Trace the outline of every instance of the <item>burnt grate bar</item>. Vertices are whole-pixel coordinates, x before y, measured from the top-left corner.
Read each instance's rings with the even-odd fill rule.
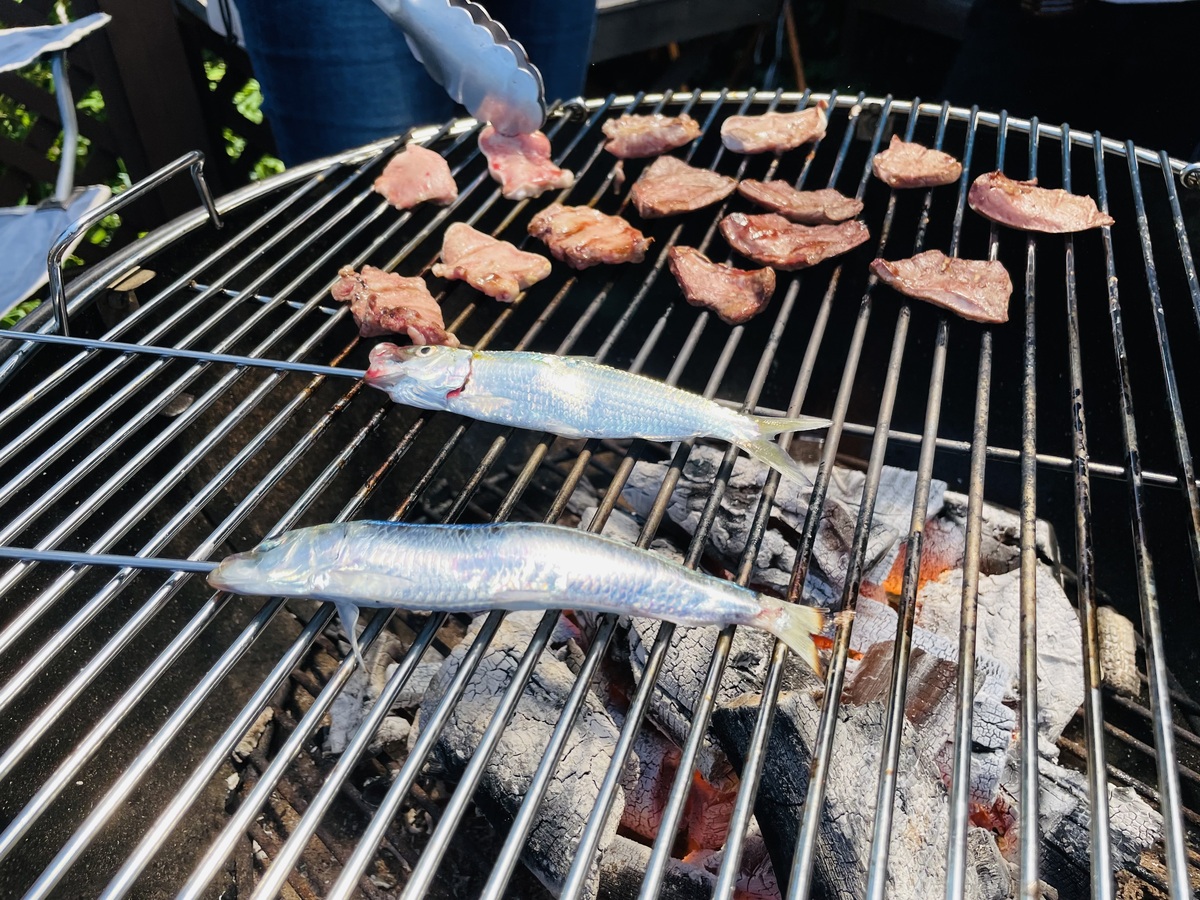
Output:
[[[327,896],[380,895],[371,873],[394,870],[405,896],[443,895],[507,722],[544,654],[557,616],[547,614],[501,698],[501,711],[450,798],[433,802],[421,787],[440,733],[504,617],[493,613],[411,750],[392,755],[365,752],[389,708],[455,620],[416,616],[403,657],[340,759],[317,764],[321,783],[271,838],[254,822],[276,792],[296,798],[327,712],[358,687],[352,659],[340,659],[217,829],[195,831],[237,744],[304,674],[332,616],[274,600],[254,609],[207,591],[184,570],[159,575],[131,565],[137,557],[209,559],[296,524],[364,516],[419,520],[560,520],[579,485],[601,487],[594,531],[619,512],[622,490],[638,462],[666,458],[669,466],[637,539],[642,547],[677,530],[668,512],[695,442],[667,454],[649,442],[570,442],[400,409],[333,376],[360,373],[366,350],[326,298],[334,271],[348,261],[423,273],[436,258],[441,224],[463,220],[520,244],[535,204],[501,204],[474,146],[475,123],[453,122],[415,135],[446,154],[464,188],[454,207],[399,215],[373,199],[368,183],[398,144],[384,141],[217,202],[230,236],[214,249],[199,241],[203,216],[186,217],[70,286],[76,315],[128,266],[158,268],[166,286],[82,352],[45,345],[13,357],[50,359],[42,378],[8,360],[0,375],[28,388],[5,397],[0,420],[14,437],[1,441],[0,543],[85,552],[72,567],[27,553],[0,575],[7,612],[0,635],[12,654],[0,672],[0,704],[12,718],[0,764],[9,824],[0,836],[0,876],[30,896],[135,894],[149,877],[186,897],[231,885],[260,897],[298,887]],[[1033,578],[1043,518],[1063,534],[1063,567],[1082,611],[1087,694],[1083,724],[1059,742],[1087,773],[1092,813],[1104,810],[1108,783],[1132,788],[1165,815],[1166,848],[1128,871],[1171,897],[1186,897],[1196,870],[1197,815],[1187,805],[1197,764],[1187,692],[1196,690],[1179,634],[1198,593],[1196,484],[1184,418],[1199,350],[1192,323],[1200,304],[1175,160],[1100,136],[953,106],[836,95],[700,91],[588,101],[585,119],[556,114],[549,128],[557,153],[580,181],[557,198],[620,213],[627,201],[600,146],[599,124],[622,111],[692,111],[704,126],[685,158],[735,176],[836,184],[852,170],[879,248],[941,246],[1025,263],[1026,325],[979,329],[879,291],[857,260],[784,277],[776,309],[734,330],[681,303],[663,269],[671,245],[709,247],[727,205],[674,222],[648,224],[657,242],[646,267],[554,276],[502,309],[457,286],[438,294],[453,325],[472,345],[587,352],[748,409],[831,416],[793,571],[791,596],[801,596],[834,463],[864,458],[866,475],[841,608],[855,608],[883,464],[916,469],[913,510],[922,511],[934,475],[967,491],[963,630],[959,654],[946,897],[963,896],[974,653],[970,617],[980,573],[979,529],[984,501],[1018,506],[1023,569],[1022,733],[1036,731]],[[1119,224],[1066,242],[1060,270],[1054,238],[1015,239],[964,211],[968,181],[991,164],[1016,172],[1025,162],[1016,135],[1028,136],[1029,167],[1045,184],[1092,189]],[[612,617],[600,620],[518,817],[473,890],[497,898],[526,883],[516,864],[619,627]],[[674,629],[664,626],[650,651],[562,892],[583,896],[634,740],[643,732]],[[787,653],[774,646],[720,865],[711,873],[716,896],[733,896],[769,753]],[[798,108],[828,100],[831,131],[810,153],[763,159],[725,155],[715,132],[732,112]],[[853,624],[839,621],[816,750],[786,895],[815,894],[814,856]],[[705,699],[696,709],[640,892],[651,897],[671,883],[672,845],[732,646],[732,628],[717,638]],[[1141,606],[1148,701],[1103,702],[1094,616],[1099,602],[1133,604]],[[968,165],[958,188],[898,197],[870,179],[869,158],[891,131],[962,153]],[[914,511],[907,542],[876,806],[891,810],[925,519]],[[710,565],[713,532],[739,454],[726,451],[687,546],[688,565]],[[772,474],[759,491],[734,577],[749,584],[780,485]],[[876,817],[868,896],[887,894],[892,821]],[[1091,893],[1110,897],[1110,831],[1102,823],[1091,830]],[[1022,895],[1036,896],[1042,864],[1037,828],[1019,829]],[[395,817],[420,804],[438,817],[430,834],[398,849]],[[1037,807],[1036,742],[1023,740],[1022,815]],[[258,873],[227,874],[254,834],[268,857]],[[121,813],[133,793],[155,798],[143,824],[126,829]],[[391,787],[366,803],[357,772],[368,760]],[[361,640],[368,648],[401,625],[385,612],[372,617]],[[1067,300],[1068,317],[1033,316],[1035,297]],[[1091,525],[1133,511],[1130,537]],[[336,808],[349,797],[362,823],[350,833]],[[134,556],[112,574],[90,553]],[[1070,157],[1077,148],[1094,158],[1094,176]],[[310,866],[324,858],[328,879],[314,881]],[[1123,160],[1127,182],[1105,160]]]

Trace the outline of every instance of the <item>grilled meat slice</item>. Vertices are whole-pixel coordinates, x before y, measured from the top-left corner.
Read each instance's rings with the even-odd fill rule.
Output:
[[[559,168],[550,158],[551,146],[548,138],[541,131],[513,137],[503,136],[488,124],[478,138],[479,147],[487,158],[489,174],[501,184],[501,193],[506,199],[517,200],[537,197],[548,190],[569,188],[575,183],[572,171]]]
[[[972,209],[990,220],[1016,229],[1049,233],[1071,233],[1114,224],[1113,217],[1099,211],[1092,197],[1072,194],[1062,189],[1038,188],[1036,179],[1028,181],[1013,180],[998,170],[978,176],[969,189],[968,202]]]
[[[939,250],[928,250],[908,259],[893,261],[878,259],[872,261],[871,270],[883,281],[905,295],[933,303],[972,321],[995,324],[1006,322],[1008,318],[1008,304],[1013,289],[1009,273],[999,261],[970,260],[948,257]]]
[[[774,180],[765,182],[753,180],[743,180],[738,185],[737,190],[739,194],[754,203],[795,222],[809,225],[834,224],[857,216],[863,209],[862,201],[845,196],[836,190],[829,188],[811,191],[798,190],[784,181]]]
[[[694,248],[675,246],[668,251],[669,265],[681,288],[688,303],[712,310],[721,320],[731,325],[742,324],[761,312],[770,301],[775,287],[775,272],[769,268],[750,271],[711,262],[704,254]]]
[[[646,250],[652,241],[622,218],[605,214],[587,206],[565,206],[555,203],[534,216],[528,227],[529,234],[544,242],[555,257],[577,270],[603,263],[611,264],[643,261]]]
[[[741,213],[734,213],[725,217],[720,224],[721,233],[732,247],[745,256],[761,264],[788,271],[809,267],[829,258],[845,253],[866,241],[870,235],[865,224],[858,220],[852,220],[833,225],[810,226],[793,223],[778,214],[749,215]]]
[[[455,280],[464,280],[478,290],[502,302],[511,302],[520,292],[548,276],[551,270],[551,262],[540,255],[519,250],[511,243],[491,237],[463,223],[453,223],[445,230],[441,255],[442,262],[433,266],[432,271],[435,276]]]
[[[873,171],[877,178],[894,188],[917,188],[945,185],[955,182],[962,174],[962,164],[952,156],[942,151],[928,148],[916,143],[907,142],[893,134],[888,149],[876,154],[872,162]]]
[[[705,169],[695,168],[674,157],[662,156],[657,159],[644,171],[631,190],[631,199],[642,218],[657,218],[692,211],[715,203],[730,195],[737,186],[736,179]]]
[[[409,143],[405,149],[393,156],[373,185],[374,190],[384,196],[388,203],[400,210],[411,208],[422,202],[428,201],[443,206],[447,205],[457,199],[458,189],[446,160],[439,154],[415,143]]]
[[[604,150],[622,159],[656,156],[684,145],[700,136],[701,129],[698,123],[686,114],[674,117],[657,114],[647,115],[623,115],[618,118],[605,121],[602,126],[602,131],[607,139]]]
[[[768,152],[781,152],[795,148],[803,144],[821,139],[825,135],[828,121],[826,111],[828,104],[820,100],[816,106],[795,113],[779,113],[773,112],[755,116],[731,116],[722,123],[721,136],[724,146],[731,151],[749,154]]]
[[[363,338],[390,334],[406,334],[414,344],[441,344],[456,347],[460,344],[454,335],[447,332],[440,308],[422,278],[401,276],[367,265],[359,272],[348,266],[339,271],[339,280],[330,288],[334,300],[348,303]]]

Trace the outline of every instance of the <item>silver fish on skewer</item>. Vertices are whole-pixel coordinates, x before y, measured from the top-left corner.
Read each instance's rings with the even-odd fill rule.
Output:
[[[404,347],[382,342],[373,348],[364,382],[387,393],[394,402],[431,410],[444,410],[495,423],[549,432],[571,438],[640,438],[657,441],[679,441],[701,436],[726,440],[791,478],[808,481],[799,466],[769,437],[783,432],[819,429],[829,425],[826,420],[803,416],[795,419],[746,415],[703,397],[643,376],[606,366],[585,358],[516,351],[476,351],[430,344]]]
[[[565,527],[545,524],[435,525],[362,521],[304,527],[262,542],[256,549],[227,557],[207,577],[213,588],[246,594],[312,598],[336,603],[357,659],[362,660],[354,629],[358,607],[392,607],[434,611],[475,612],[496,608],[511,610],[572,609],[658,618],[686,625],[746,625],[775,635],[816,670],[820,661],[811,636],[820,632],[827,618],[822,610],[783,602],[705,575],[619,541]]]

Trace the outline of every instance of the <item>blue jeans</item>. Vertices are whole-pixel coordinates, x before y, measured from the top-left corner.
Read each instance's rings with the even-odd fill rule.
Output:
[[[282,159],[290,166],[399,133],[413,126],[441,122],[462,112],[410,54],[401,29],[369,0],[237,0],[251,62],[264,94],[264,107]],[[595,0],[488,0],[486,9],[523,44],[543,75],[547,100],[571,98],[583,92],[595,21]]]

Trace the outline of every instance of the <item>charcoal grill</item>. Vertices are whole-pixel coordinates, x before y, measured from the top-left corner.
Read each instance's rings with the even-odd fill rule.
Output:
[[[360,639],[365,647],[388,628],[407,646],[370,715],[336,760],[318,750],[326,713],[352,683],[353,664],[321,605],[215,596],[186,562],[148,570],[154,558],[212,560],[283,528],[354,516],[419,520],[557,520],[584,477],[601,488],[600,528],[637,459],[661,459],[669,449],[640,442],[570,442],[397,407],[342,373],[363,369],[368,348],[327,292],[340,265],[368,263],[412,275],[436,259],[443,223],[459,220],[520,243],[528,218],[548,201],[502,201],[475,147],[476,123],[458,120],[414,135],[447,155],[462,192],[450,208],[394,212],[369,187],[398,142],[385,141],[295,169],[217,200],[221,229],[201,210],[175,221],[73,280],[63,300],[77,347],[3,340],[0,546],[17,547],[0,576],[2,611],[0,884],[6,896],[393,896],[530,896],[544,891],[519,865],[520,849],[616,623],[602,619],[525,804],[507,830],[486,826],[471,801],[506,718],[498,714],[458,784],[442,785],[421,768],[455,697],[450,692],[409,752],[364,753],[376,728],[426,652],[462,635],[458,617],[375,614]],[[1063,538],[1061,564],[1082,619],[1087,701],[1061,748],[1089,777],[1091,896],[1105,898],[1129,887],[1111,873],[1107,785],[1128,785],[1163,813],[1163,842],[1134,874],[1135,885],[1179,899],[1196,889],[1200,746],[1195,614],[1200,597],[1200,510],[1192,453],[1200,360],[1200,291],[1189,238],[1188,170],[1180,161],[1095,134],[953,106],[830,94],[830,132],[815,148],[776,159],[723,153],[717,132],[727,114],[805,107],[824,95],[722,91],[615,97],[560,107],[547,125],[559,161],[579,174],[566,200],[618,211],[614,160],[601,151],[600,122],[626,111],[689,111],[705,128],[686,156],[729,175],[839,188],[864,199],[872,240],[860,253],[782,278],[775,302],[752,322],[734,329],[683,303],[663,264],[675,242],[725,253],[714,232],[725,207],[645,224],[656,241],[643,265],[555,273],[509,307],[451,285],[442,300],[449,328],[469,345],[593,355],[753,410],[830,417],[825,439],[796,438],[822,461],[812,508],[819,508],[835,461],[856,458],[867,467],[860,537],[886,462],[917,470],[917,511],[935,474],[970,494],[946,897],[963,896],[980,516],[984,498],[1020,510],[1022,590],[1019,734],[1036,734],[1034,527],[1040,516]],[[1011,322],[987,329],[902,299],[868,279],[866,261],[930,249],[1004,260],[1016,283]],[[1077,236],[1028,236],[992,226],[965,208],[969,179],[993,168],[1095,196],[1117,226]],[[868,894],[883,897],[903,701],[924,517],[913,515],[896,648]],[[869,176],[869,158],[893,132],[949,150],[967,165],[958,186],[894,193]],[[1109,602],[1140,624],[1144,686],[1138,701],[1110,696],[1100,686],[1095,608]],[[666,644],[660,637],[635,696],[563,894],[580,895],[619,772],[643,719]],[[728,897],[762,772],[784,655],[777,645],[717,887]],[[826,701],[786,897],[807,897],[838,706]],[[712,703],[698,709],[666,815],[678,822]],[[1021,896],[1038,896],[1038,830],[1019,828]],[[736,578],[747,580],[778,481],[767,479]],[[511,710],[554,626],[546,617],[502,702]],[[834,635],[825,697],[838,697],[847,667],[850,623]],[[649,898],[661,889],[674,829],[664,827],[640,891]],[[1022,810],[1037,810],[1035,745],[1021,745]],[[810,514],[799,536],[792,596],[808,570],[819,517]],[[136,555],[136,566],[44,558],[34,550]],[[667,478],[638,541],[647,546],[659,529],[675,480]],[[844,606],[856,605],[866,539],[855,541]],[[689,565],[702,562],[715,499],[688,550]],[[133,295],[112,288],[143,269],[155,275]],[[737,451],[727,452],[712,492],[721,496]],[[718,679],[731,643],[720,637],[710,679]],[[27,330],[55,334],[52,316],[28,320]],[[693,445],[668,454],[676,477]]]

